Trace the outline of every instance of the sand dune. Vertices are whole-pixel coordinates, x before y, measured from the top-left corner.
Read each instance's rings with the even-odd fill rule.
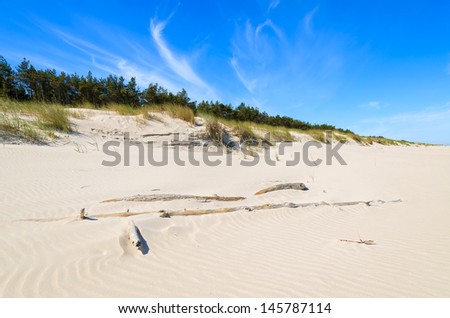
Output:
[[[5,297],[450,297],[450,195],[450,149],[446,147],[399,147],[344,145],[340,153],[349,165],[309,166],[302,164],[288,168],[284,163],[293,155],[287,152],[273,168],[262,162],[253,167],[241,167],[242,156],[236,153],[232,157],[233,166],[177,166],[171,158],[167,166],[129,166],[105,167],[100,164],[107,158],[100,146],[127,131],[137,140],[154,140],[157,144],[172,137],[163,134],[174,130],[186,137],[202,128],[167,118],[142,125],[131,117],[92,111],[87,120],[74,120],[79,132],[50,146],[5,144],[0,149],[0,296]],[[80,209],[85,208],[89,217],[128,211],[174,211],[216,209],[267,204],[366,201],[377,200],[390,201],[398,199],[402,201],[369,206],[365,204],[309,206],[202,215],[159,217],[159,212],[121,218],[101,217],[85,220],[78,219]],[[139,195],[174,194],[204,197],[167,201],[122,201],[101,203],[109,199]],[[145,248],[138,250],[128,242],[127,228],[129,219],[133,220],[145,241]],[[304,182],[309,191],[289,190],[275,191],[255,196],[256,191],[279,184]],[[203,199],[214,195],[246,198],[238,201],[220,201]],[[346,240],[374,240],[373,246],[341,241]],[[180,155],[185,159],[189,154],[188,149],[182,148]],[[317,158],[324,154],[321,148],[312,153]],[[169,158],[174,154],[170,147]]]

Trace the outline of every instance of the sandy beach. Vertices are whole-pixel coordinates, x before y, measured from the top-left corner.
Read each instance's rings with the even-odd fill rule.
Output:
[[[296,150],[300,150],[305,141],[296,141],[282,154],[273,152],[274,167],[263,161],[249,168],[240,163],[253,160],[237,152],[232,152],[230,165],[209,166],[200,160],[199,166],[191,165],[187,159],[190,153],[201,159],[201,146],[192,151],[181,146],[179,155],[186,163],[183,167],[174,161],[174,147],[164,147],[162,143],[173,138],[172,133],[179,133],[182,140],[204,128],[162,115],[161,119],[140,123],[132,116],[89,110],[85,119],[71,119],[77,131],[49,145],[3,143],[0,148],[0,297],[450,297],[450,146],[394,146],[345,144],[338,152],[348,165],[341,165],[335,160],[329,165],[308,166],[302,161],[294,166],[286,166]],[[168,164],[160,167],[145,164],[139,167],[136,152],[138,147],[132,147],[130,165],[104,166],[101,162],[112,159],[101,150],[106,141],[121,141],[126,130],[134,141],[154,142],[156,157],[168,150]],[[213,210],[230,207],[244,207],[233,212],[198,215],[173,215],[169,218],[160,218],[160,211],[176,212]],[[302,182],[308,187],[307,191],[287,189],[255,195],[261,189],[281,184]],[[131,219],[143,236],[140,250],[130,244],[127,230]],[[187,195],[209,197],[159,201],[165,195]],[[147,202],[125,200],[137,195],[153,195],[157,199]],[[290,207],[264,209],[244,208],[290,203]],[[311,158],[324,158],[325,150],[311,148]],[[214,196],[244,197],[237,201],[217,201]],[[83,207],[90,219],[78,219]],[[360,243],[370,239],[374,244]]]

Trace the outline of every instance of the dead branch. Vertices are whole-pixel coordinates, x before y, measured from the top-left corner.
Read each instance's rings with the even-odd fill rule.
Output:
[[[105,200],[100,203],[116,202],[123,201],[146,202],[163,201],[186,200],[191,199],[195,200],[227,201],[235,201],[244,200],[246,197],[230,197],[214,195],[212,196],[202,196],[190,195],[168,194],[153,194],[149,195],[134,195],[136,196]]]
[[[132,245],[138,248],[141,246],[141,242],[140,237],[138,233],[138,230],[136,226],[133,221],[130,220],[128,226],[128,233],[129,239]]]
[[[372,245],[376,245],[376,243],[372,240],[365,240],[359,239],[359,241],[354,240],[340,239],[340,241],[345,242],[350,242],[359,244]]]
[[[258,195],[263,194],[274,191],[291,189],[296,190],[300,190],[304,191],[309,189],[302,183],[284,183],[286,184],[281,184],[272,186],[261,190],[255,193],[255,195]]]

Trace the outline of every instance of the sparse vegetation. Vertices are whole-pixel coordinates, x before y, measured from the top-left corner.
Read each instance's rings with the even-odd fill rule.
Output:
[[[208,139],[212,140],[215,144],[220,145],[221,145],[225,144],[224,137],[224,133],[222,125],[217,121],[213,119],[208,119],[206,120],[205,129],[205,138]]]
[[[45,107],[40,110],[37,115],[37,120],[39,125],[45,129],[50,130],[52,129],[63,132],[71,132],[71,127],[67,111],[60,106],[54,105],[49,106]]]
[[[73,118],[78,119],[85,119],[88,117],[85,114],[80,111],[74,110],[70,110],[72,111],[68,111],[68,115]]]
[[[33,142],[42,142],[44,138],[40,131],[33,126],[27,121],[22,119],[16,114],[10,114],[0,113],[0,133],[3,132],[3,134],[7,135],[28,141]]]
[[[70,132],[71,128],[69,118],[69,113],[60,105],[30,102],[22,103],[5,99],[0,99],[0,130],[11,137],[17,138],[31,142],[43,142],[48,138],[55,139],[55,131],[66,132]]]
[[[129,116],[136,116],[141,114],[143,109],[139,108],[134,108],[124,104],[112,103],[111,103],[104,107],[104,109],[111,111],[113,111],[120,115]]]
[[[326,133],[324,131],[316,130],[307,130],[305,131],[300,131],[298,132],[304,133],[308,135],[313,138],[313,139],[322,143],[327,143],[326,137]]]
[[[191,124],[194,124],[195,120],[194,112],[191,108],[184,106],[172,104],[162,104],[164,105],[154,106],[149,109],[156,109],[164,112],[168,114],[169,116],[183,120]]]

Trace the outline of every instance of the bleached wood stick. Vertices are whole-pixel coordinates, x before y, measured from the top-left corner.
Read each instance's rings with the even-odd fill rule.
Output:
[[[169,217],[178,215],[182,215],[186,216],[191,215],[198,215],[220,213],[224,213],[240,211],[252,211],[284,208],[284,207],[293,209],[298,208],[313,207],[328,206],[332,207],[349,206],[361,204],[370,207],[374,205],[371,203],[376,201],[372,200],[370,201],[359,201],[337,202],[326,202],[296,203],[290,202],[271,204],[267,204],[251,206],[242,206],[218,208],[214,209],[198,210],[166,211],[161,210],[157,211],[125,212],[91,215],[91,217],[99,218],[120,217],[128,217],[140,215],[160,213],[160,216],[165,217]],[[42,222],[57,221],[67,219],[67,217],[61,217],[59,218],[26,219],[22,219],[19,221],[27,221]],[[401,199],[387,201],[377,200],[378,205],[396,203],[402,203]]]
[[[140,236],[139,236],[137,227],[136,226],[133,221],[130,220],[128,226],[128,234],[132,245],[138,248],[141,246]]]
[[[284,184],[280,184],[269,187],[261,190],[255,193],[255,195],[259,195],[274,191],[290,189],[297,190],[307,190],[307,187],[302,183],[286,183]]]
[[[100,203],[114,202],[125,201],[145,202],[162,201],[185,200],[196,200],[219,201],[235,201],[244,200],[246,197],[235,196],[237,197],[218,196],[217,194],[212,196],[183,195],[173,194],[153,194],[149,195],[137,195],[129,197],[120,198],[105,200]]]
[[[80,218],[81,220],[86,219],[86,217],[85,208],[82,208],[80,212]]]

